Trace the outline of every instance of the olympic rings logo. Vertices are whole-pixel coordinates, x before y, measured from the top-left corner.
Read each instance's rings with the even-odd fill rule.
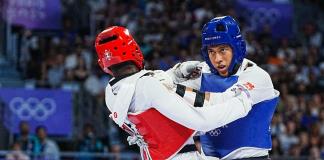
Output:
[[[47,119],[48,119],[48,117],[54,113],[56,109],[56,105],[55,101],[51,98],[45,98],[41,100],[38,99],[34,97],[31,97],[25,100],[23,98],[19,97],[14,97],[9,103],[9,107],[11,111],[15,114],[22,120],[29,120],[33,119],[39,121],[43,121]]]
[[[210,131],[207,133],[211,136],[218,136],[223,132],[221,130],[225,128],[229,128],[227,127],[229,126],[225,125],[221,127]]]
[[[219,136],[221,134],[221,130],[219,129],[215,129],[213,130],[208,132],[209,135],[212,136]]]
[[[256,28],[259,24],[268,24],[271,26],[275,24],[281,17],[282,16],[280,12],[277,8],[266,8],[262,7],[260,8],[259,8],[251,10],[247,10],[247,12],[245,12],[247,18],[248,17],[252,17],[250,18],[250,22],[252,26],[252,27]]]

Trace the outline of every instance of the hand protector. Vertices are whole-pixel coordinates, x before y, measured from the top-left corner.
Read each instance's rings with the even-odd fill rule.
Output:
[[[173,68],[169,69],[167,72],[172,78],[175,83],[180,83],[187,80],[191,79],[195,79],[199,77],[201,73],[202,68],[200,64],[202,63],[198,61],[187,61],[185,62],[176,64]]]

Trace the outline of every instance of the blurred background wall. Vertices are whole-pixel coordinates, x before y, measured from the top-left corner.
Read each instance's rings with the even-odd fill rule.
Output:
[[[200,60],[200,33],[203,24],[216,16],[231,15],[240,23],[242,33],[247,41],[248,58],[258,64],[269,72],[276,88],[281,92],[281,99],[272,122],[273,149],[271,153],[272,157],[279,159],[289,158],[294,159],[324,159],[324,47],[323,43],[324,21],[324,2],[320,0],[226,0],[209,1],[193,0],[166,0],[162,1],[154,0],[29,0],[0,0],[0,10],[2,15],[0,21],[0,151],[1,158],[10,156],[11,150],[22,150],[21,155],[34,158],[46,152],[43,145],[45,141],[53,146],[48,150],[62,158],[89,159],[93,157],[127,158],[131,159],[138,158],[136,147],[128,147],[124,133],[108,118],[109,114],[104,102],[104,89],[110,77],[102,72],[96,62],[96,56],[93,45],[96,34],[109,26],[118,25],[127,27],[138,42],[145,57],[145,68],[166,70],[179,62],[190,60]],[[94,153],[94,155],[79,155],[82,153]]]

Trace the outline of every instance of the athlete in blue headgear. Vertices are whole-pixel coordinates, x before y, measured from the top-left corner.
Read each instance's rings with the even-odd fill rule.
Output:
[[[216,17],[205,24],[202,30],[202,47],[201,52],[205,62],[198,65],[194,62],[186,62],[177,65],[167,72],[177,81],[183,85],[198,89],[202,91],[217,92],[221,93],[233,85],[239,85],[249,90],[250,96],[253,102],[253,106],[248,115],[229,124],[205,133],[200,138],[202,155],[207,159],[245,159],[254,157],[254,159],[268,159],[268,150],[271,150],[271,144],[270,123],[278,101],[279,92],[274,89],[271,79],[268,73],[262,69],[253,62],[244,58],[246,54],[246,45],[241,33],[237,22],[231,16]],[[194,79],[190,79],[184,82],[181,81],[191,76],[190,71],[197,66],[202,68],[199,78]],[[219,99],[219,101],[225,101],[225,99]]]

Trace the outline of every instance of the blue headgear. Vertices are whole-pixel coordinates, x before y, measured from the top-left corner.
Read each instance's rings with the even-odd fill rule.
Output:
[[[231,61],[230,65],[228,69],[230,75],[234,73],[234,68],[238,67],[242,62],[246,54],[246,44],[240,32],[240,30],[238,24],[232,17],[228,16],[223,16],[225,17],[217,17],[213,19],[205,24],[202,30],[202,45],[201,54],[213,73],[218,74],[217,70],[215,68],[212,64],[209,58],[207,50],[208,46],[224,44],[230,45],[233,51],[233,57]]]

